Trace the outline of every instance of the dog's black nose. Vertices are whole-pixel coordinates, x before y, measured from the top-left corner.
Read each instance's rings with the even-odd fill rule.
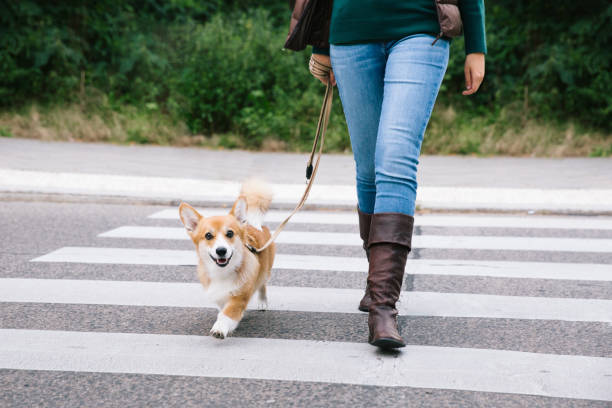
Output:
[[[224,247],[218,247],[216,250],[217,255],[221,256],[219,257],[224,257],[226,254],[227,253],[227,249]]]

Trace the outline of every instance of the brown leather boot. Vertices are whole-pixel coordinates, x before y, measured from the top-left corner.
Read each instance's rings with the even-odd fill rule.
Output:
[[[369,252],[369,267],[368,282],[371,300],[368,322],[369,330],[369,343],[382,348],[395,348],[404,347],[405,343],[398,332],[396,303],[399,298],[403,279],[407,256],[411,248],[411,240],[413,229],[414,217],[401,213],[375,213],[372,217],[368,244]]]
[[[357,206],[357,210],[359,219],[359,226],[360,236],[363,242],[363,248],[365,251],[369,263],[369,252],[368,245],[370,226],[372,214],[363,212]],[[364,312],[368,312],[371,301],[369,291],[369,286],[367,283],[366,286],[365,293],[359,304],[358,309]]]

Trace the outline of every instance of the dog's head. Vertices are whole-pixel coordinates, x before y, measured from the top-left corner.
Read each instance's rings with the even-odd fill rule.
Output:
[[[246,202],[242,199],[237,201],[229,215],[204,217],[188,204],[182,202],[179,208],[180,218],[188,233],[196,246],[200,259],[212,274],[224,275],[233,272],[241,264],[244,253],[247,229],[246,208]]]

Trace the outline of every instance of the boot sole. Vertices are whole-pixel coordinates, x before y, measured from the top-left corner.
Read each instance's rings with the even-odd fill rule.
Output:
[[[392,338],[381,338],[374,341],[370,342],[371,345],[379,347],[385,349],[390,349],[401,348],[405,347],[405,343],[404,343]]]

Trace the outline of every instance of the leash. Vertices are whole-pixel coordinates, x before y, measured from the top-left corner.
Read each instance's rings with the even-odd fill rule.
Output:
[[[260,252],[267,248],[276,238],[293,215],[299,211],[305,203],[314,181],[318,168],[322,154],[325,135],[331,111],[333,96],[333,89],[330,78],[331,67],[321,63],[313,58],[310,58],[309,69],[313,76],[327,78],[327,82],[326,89],[319,117],[313,145],[306,168],[306,179],[307,185],[302,197],[294,209],[278,227],[268,241],[260,248],[254,248],[251,244],[245,243],[246,246],[251,252],[256,253]],[[318,154],[313,166],[316,147],[319,142]]]

